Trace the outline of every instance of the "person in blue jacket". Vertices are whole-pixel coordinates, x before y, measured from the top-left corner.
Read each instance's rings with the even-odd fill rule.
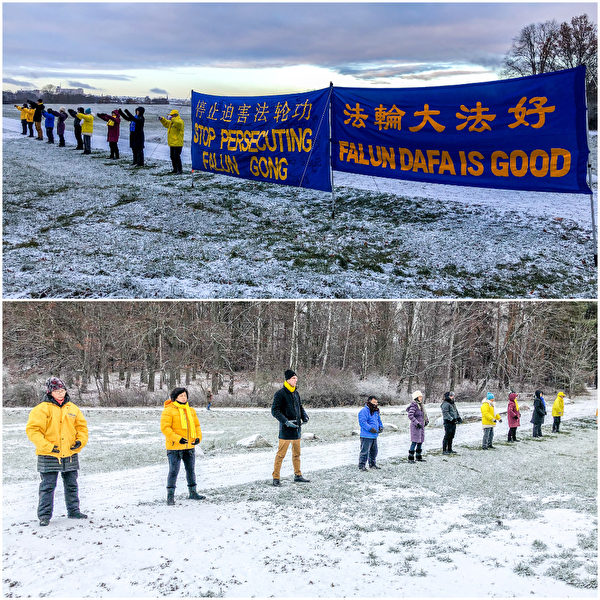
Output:
[[[43,110],[41,114],[45,117],[45,127],[48,140],[47,143],[54,144],[54,131],[53,133],[54,127],[55,117],[51,109],[47,109],[49,111]]]
[[[367,470],[366,465],[368,459],[370,469],[380,469],[376,463],[376,459],[378,451],[377,441],[378,435],[384,430],[380,416],[377,397],[369,396],[366,405],[359,411],[358,418],[360,429],[360,440],[361,444],[359,458],[359,468],[362,472]]]

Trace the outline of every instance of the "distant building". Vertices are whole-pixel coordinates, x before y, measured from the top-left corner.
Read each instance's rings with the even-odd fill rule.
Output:
[[[64,88],[60,86],[57,86],[56,89],[55,93],[57,94],[72,95],[80,95],[84,94],[84,92],[83,88]]]

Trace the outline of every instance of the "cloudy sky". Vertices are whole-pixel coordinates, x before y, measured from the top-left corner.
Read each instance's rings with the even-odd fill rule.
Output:
[[[524,25],[554,19],[560,22],[585,12],[596,23],[596,3],[348,3],[74,3],[3,3],[3,89],[40,88],[47,84],[84,88],[88,92],[122,95],[188,97],[191,89],[208,93],[239,95],[292,92],[327,87],[331,81],[340,86],[377,86],[410,87],[464,83],[497,79],[502,60],[516,34]]]

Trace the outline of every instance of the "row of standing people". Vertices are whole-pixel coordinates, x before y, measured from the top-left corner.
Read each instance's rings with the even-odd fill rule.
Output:
[[[34,125],[37,132],[37,140],[44,140],[41,123],[43,117],[46,131],[47,143],[54,144],[54,132],[55,122],[60,147],[65,147],[65,123],[69,116],[74,119],[73,130],[77,143],[76,150],[83,150],[83,154],[91,154],[91,144],[94,126],[94,116],[90,108],[79,107],[75,110],[62,107],[57,112],[51,108],[46,108],[41,98],[36,102],[27,100],[21,105],[14,105],[20,112],[23,136],[29,131],[29,137],[34,137],[33,130]],[[144,132],[145,116],[145,107],[136,107],[134,115],[127,109],[116,108],[110,114],[98,112],[96,116],[107,123],[107,140],[110,150],[110,159],[119,159],[119,143],[121,119],[129,122],[129,143],[133,156],[133,166],[144,167],[144,158],[145,136]],[[167,140],[170,150],[170,156],[174,173],[183,174],[181,158],[184,134],[184,122],[177,109],[172,109],[167,117],[158,116],[161,123],[168,131]]]
[[[36,447],[37,467],[41,480],[39,490],[38,515],[40,525],[47,526],[53,514],[54,494],[59,472],[62,476],[68,518],[84,519],[88,516],[80,511],[77,478],[79,467],[78,455],[88,442],[87,423],[80,409],[71,401],[64,382],[55,376],[46,380],[45,393],[40,403],[30,411],[26,429],[27,436]],[[190,499],[200,500],[206,498],[197,492],[195,469],[195,448],[203,438],[196,410],[188,404],[189,394],[185,388],[175,388],[164,403],[160,426],[165,439],[169,469],[167,479],[167,504],[175,504],[175,487],[182,461],[185,468]],[[280,487],[280,470],[290,444],[295,483],[310,483],[301,471],[301,426],[309,421],[297,389],[298,376],[289,368],[284,374],[284,385],[274,396],[270,414],[279,421],[279,443],[275,458],[272,477],[274,486]],[[377,397],[371,395],[358,415],[360,430],[359,469],[366,471],[367,461],[370,468],[377,469],[377,438],[384,428],[380,415]],[[425,437],[425,428],[429,423],[421,392],[416,390],[407,409],[410,426],[411,445],[409,451],[408,462],[424,462],[422,447]],[[441,406],[445,432],[443,443],[443,454],[457,454],[451,448],[457,424],[463,422],[455,405],[454,392],[447,392]],[[484,448],[492,447],[489,432],[501,418],[495,411],[493,394],[489,393],[481,404],[482,424],[484,428]],[[510,394],[508,407],[509,425],[509,441],[515,441],[515,436],[510,433],[520,425],[520,414],[516,394]],[[538,390],[535,395],[533,418],[535,436],[541,435],[540,427],[545,413],[545,403],[542,392]],[[564,393],[560,392],[553,406],[554,425],[552,431],[558,431],[564,407]]]

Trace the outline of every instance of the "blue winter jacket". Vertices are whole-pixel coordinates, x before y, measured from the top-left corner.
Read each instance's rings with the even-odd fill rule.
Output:
[[[367,438],[377,438],[378,436],[379,429],[383,427],[379,411],[375,411],[372,415],[369,408],[366,404],[365,407],[360,410],[358,414],[358,419],[360,427],[360,437]],[[377,432],[373,433],[369,430],[373,427]]]
[[[55,116],[49,112],[43,111],[42,114],[45,118],[45,127],[48,128],[54,128]]]

